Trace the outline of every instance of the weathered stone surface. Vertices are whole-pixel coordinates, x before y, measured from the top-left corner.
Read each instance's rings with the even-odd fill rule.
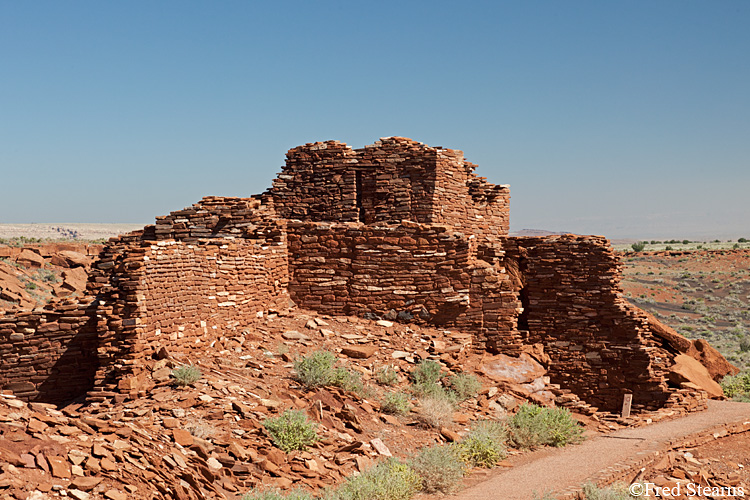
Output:
[[[380,438],[375,438],[370,441],[370,443],[374,449],[379,453],[377,454],[391,458],[392,454],[388,448],[383,442]]]
[[[355,346],[347,346],[342,349],[341,353],[351,358],[364,359],[369,358],[375,354],[378,350],[378,346],[368,345],[357,345]]]
[[[684,353],[689,355],[700,362],[708,371],[713,380],[718,382],[727,375],[736,375],[740,370],[729,362],[713,347],[704,339],[693,339],[691,348]]]
[[[519,357],[515,357],[499,354],[483,360],[479,368],[482,373],[495,381],[503,383],[520,384],[530,383],[546,374],[546,369],[529,355],[523,352]]]
[[[691,340],[686,338],[667,325],[664,324],[652,315],[644,311],[648,319],[650,329],[656,335],[662,338],[681,353],[688,355],[699,361],[708,371],[713,380],[719,382],[724,376],[739,374],[739,369],[727,361],[719,352],[703,339],[697,339]]]
[[[66,490],[68,495],[76,500],[89,500],[91,497],[91,495],[85,491],[73,488],[73,489]]]
[[[45,262],[44,258],[40,255],[28,249],[24,248],[20,252],[14,259],[17,263],[25,267],[34,268],[40,268],[44,266]]]
[[[188,447],[192,445],[194,441],[193,436],[187,430],[176,428],[172,430],[172,435],[175,442],[180,445],[184,447]]]
[[[69,464],[65,458],[58,456],[46,456],[50,467],[51,473],[54,477],[66,479],[71,477],[71,473]]]
[[[689,382],[699,387],[707,392],[711,397],[720,398],[724,395],[721,386],[713,380],[708,371],[701,363],[689,355],[681,354],[675,357],[675,361],[669,372],[669,377],[672,382],[677,383]]]

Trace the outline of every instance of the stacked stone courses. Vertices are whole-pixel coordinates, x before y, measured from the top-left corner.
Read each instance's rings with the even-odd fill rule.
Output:
[[[270,191],[279,217],[309,221],[359,222],[368,224],[379,223],[399,223],[403,220],[424,223],[445,223],[457,230],[483,237],[507,235],[509,226],[509,185],[491,185],[473,173],[476,165],[466,162],[461,151],[431,147],[405,138],[394,137],[382,139],[374,144],[357,150],[337,141],[331,141],[308,144],[288,151],[286,164]]]
[[[503,345],[509,348],[520,346],[520,341],[514,343],[509,340],[517,335],[515,319],[519,303],[507,275],[477,259],[477,239],[449,230],[448,226],[440,224],[422,224],[404,221],[399,225],[375,226],[358,223],[333,224],[300,221],[289,223],[290,283],[290,297],[302,307],[333,315],[343,314],[379,316],[387,315],[404,321],[461,328],[476,332],[480,346]]]
[[[429,146],[403,137],[389,137],[357,150],[337,141],[311,143],[289,150],[284,167],[267,192],[250,198],[207,197],[192,206],[161,217],[141,230],[110,240],[91,269],[86,297],[49,304],[44,310],[0,313],[0,386],[28,399],[63,400],[87,393],[90,400],[134,398],[148,390],[146,371],[150,360],[162,350],[187,356],[219,337],[245,333],[259,315],[288,308],[290,303],[328,315],[356,315],[443,327],[472,333],[475,348],[493,353],[518,354],[528,345],[541,344],[550,358],[549,373],[553,381],[589,404],[612,412],[622,404],[623,394],[633,393],[635,410],[700,407],[706,396],[668,385],[667,372],[677,352],[652,333],[645,315],[621,298],[620,265],[607,240],[597,236],[508,237],[510,186],[492,184],[473,173],[477,166],[466,161],[461,151]]]
[[[74,398],[90,389],[93,384],[93,377],[98,365],[96,356],[97,340],[96,330],[91,324],[93,314],[89,304],[65,299],[47,308],[0,316],[0,388],[11,391],[19,397],[31,400],[39,399],[52,402],[60,402]]]
[[[143,361],[162,348],[179,353],[203,347],[215,337],[243,331],[260,312],[271,309],[282,309],[288,306],[288,275],[285,221],[273,217],[273,211],[258,199],[208,197],[189,208],[158,218],[155,226],[147,226],[142,233],[133,233],[110,241],[92,272],[91,293],[101,298],[97,316],[108,320],[99,324],[98,370],[92,399],[110,398],[120,391],[135,397],[142,388]]]
[[[522,282],[516,281],[515,286],[519,293],[524,289],[524,313],[520,322],[526,321],[526,342],[544,344],[546,353],[552,358],[550,372],[553,382],[561,384],[592,404],[610,409],[627,391],[634,394],[634,409],[654,409],[662,406],[669,394],[665,376],[675,353],[663,348],[663,342],[651,333],[645,316],[623,298],[619,284],[620,262],[606,239],[601,237],[564,235],[565,236],[505,238],[503,244],[507,259],[520,269]]]

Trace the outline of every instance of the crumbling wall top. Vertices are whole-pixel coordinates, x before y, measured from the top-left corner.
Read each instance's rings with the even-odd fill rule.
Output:
[[[507,236],[509,226],[509,185],[493,185],[473,173],[477,166],[464,160],[463,151],[431,146],[405,137],[384,137],[372,144],[356,150],[339,141],[312,142],[288,151],[286,163],[270,191],[279,216],[289,219],[344,222],[391,223],[406,220],[424,223],[446,223],[461,231],[485,237]]]

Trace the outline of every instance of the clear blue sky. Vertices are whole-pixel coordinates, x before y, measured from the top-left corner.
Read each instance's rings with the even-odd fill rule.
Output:
[[[393,134],[461,150],[491,182],[511,184],[511,229],[533,228],[626,237],[750,236],[750,1],[652,1],[376,2],[126,1],[0,1],[0,222],[151,222],[155,216],[190,205],[205,195],[250,196],[269,187],[289,148],[315,140],[339,139],[356,148]]]

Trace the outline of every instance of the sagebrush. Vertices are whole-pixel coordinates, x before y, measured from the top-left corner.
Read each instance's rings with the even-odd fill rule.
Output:
[[[561,408],[547,408],[532,404],[523,403],[515,415],[508,419],[507,425],[510,441],[519,448],[532,449],[543,445],[547,445],[559,447],[583,441],[583,430],[567,409]]]
[[[733,376],[729,375],[723,378],[720,384],[726,397],[741,401],[746,401],[750,402],[750,371],[745,371]]]
[[[617,484],[604,488],[600,488],[592,483],[588,483],[583,486],[583,494],[585,500],[631,500],[639,497],[632,496],[629,492],[627,485],[621,484]]]
[[[412,372],[411,375],[414,385],[424,385],[437,384],[441,377],[441,371],[442,369],[440,364],[432,360],[422,360]]]
[[[389,459],[362,473],[358,476],[350,477],[336,489],[328,493],[324,498],[328,500],[408,500],[420,490],[422,482],[420,477],[410,466],[395,459]]]
[[[361,382],[361,377],[358,373],[349,371],[344,367],[336,367],[337,358],[333,353],[326,351],[317,351],[309,355],[295,360],[294,365],[295,374],[294,378],[308,388],[313,388],[325,386],[336,386],[348,391],[354,392],[364,396],[367,392],[365,385]]]
[[[202,378],[202,372],[197,367],[191,364],[192,365],[183,365],[172,370],[171,372],[171,376],[174,380],[176,385],[181,386],[190,386]]]
[[[270,436],[275,446],[283,451],[288,452],[296,450],[303,450],[318,440],[316,430],[317,424],[308,420],[304,411],[300,410],[286,410],[283,414],[278,417],[266,419],[263,423],[264,427],[268,430]]]
[[[453,444],[449,444],[424,448],[408,462],[421,479],[421,490],[427,493],[440,493],[447,494],[456,491],[465,472],[465,467],[461,457],[460,446]]]
[[[390,366],[387,366],[380,369],[376,372],[375,377],[377,382],[382,385],[393,386],[398,384],[399,379],[398,374],[394,368]]]
[[[450,391],[454,394],[457,401],[464,401],[476,397],[481,389],[481,383],[475,375],[469,374],[461,373],[448,378],[448,384],[450,387]]]
[[[309,355],[301,358],[294,361],[295,379],[309,388],[313,388],[323,386],[330,385],[334,376],[334,367],[336,360],[335,355],[327,351],[317,351]]]
[[[287,492],[283,492],[277,489],[255,489],[240,497],[240,500],[313,500],[314,498],[312,494],[306,491],[297,489]]]
[[[381,403],[381,411],[388,414],[401,415],[409,412],[411,408],[408,397],[406,394],[398,392],[397,393],[391,392],[387,392],[383,397]]]
[[[486,420],[477,422],[473,425],[469,434],[460,442],[460,454],[462,459],[471,466],[489,468],[493,467],[499,462],[505,458],[507,454],[505,443],[507,436],[506,430],[502,423],[496,421]]]
[[[450,399],[443,397],[438,397],[431,396],[420,399],[421,405],[419,409],[419,419],[425,424],[431,427],[438,429],[445,427],[451,423],[453,418],[454,405]]]

